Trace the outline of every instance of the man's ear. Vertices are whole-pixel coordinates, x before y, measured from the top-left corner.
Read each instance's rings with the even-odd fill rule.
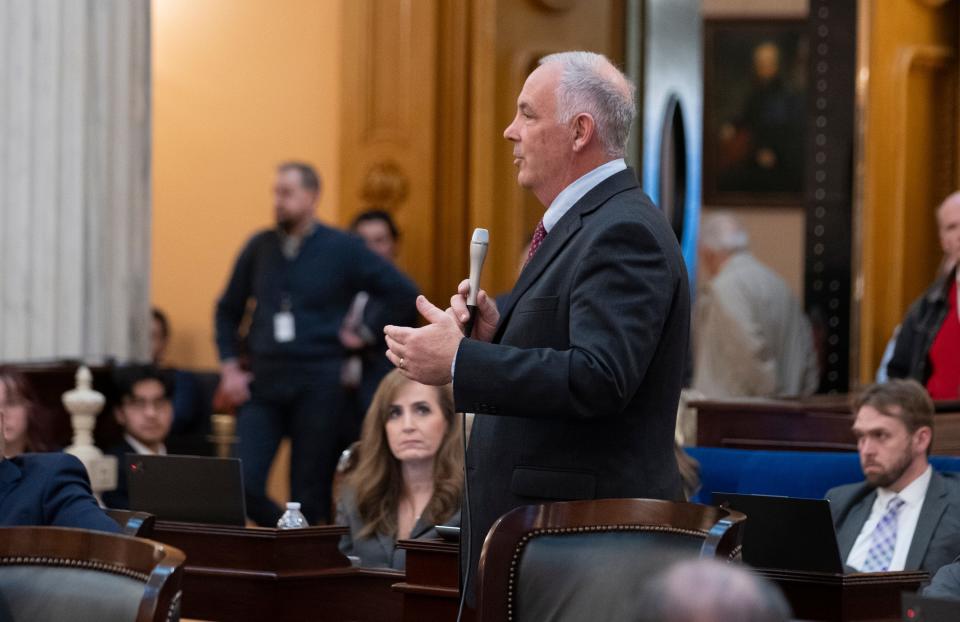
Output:
[[[125,427],[125,416],[120,406],[115,406],[113,409],[113,413],[115,420],[121,427]]]
[[[596,130],[596,125],[592,116],[586,113],[579,113],[573,121],[574,139],[573,147],[575,152],[581,151],[593,140]]]
[[[927,454],[932,441],[933,430],[928,426],[922,426],[914,432],[913,440],[916,450],[921,453]]]

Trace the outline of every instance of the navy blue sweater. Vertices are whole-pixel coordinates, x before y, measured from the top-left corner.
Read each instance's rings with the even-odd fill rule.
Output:
[[[355,295],[364,290],[381,302],[363,318],[365,324],[375,335],[387,324],[409,321],[417,293],[417,287],[390,263],[368,250],[361,240],[343,232],[317,223],[313,231],[304,238],[297,256],[292,261],[285,258],[281,249],[281,235],[274,229],[261,231],[252,237],[239,254],[227,286],[216,307],[216,341],[221,361],[238,355],[237,331],[250,299],[256,302],[248,337],[248,348],[255,362],[272,359],[277,362],[318,360],[343,354],[338,334],[341,323]],[[295,340],[279,344],[274,338],[274,315],[279,312],[285,293],[289,298],[295,325]]]

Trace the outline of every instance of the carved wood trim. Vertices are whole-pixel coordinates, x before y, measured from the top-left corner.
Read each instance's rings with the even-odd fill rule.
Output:
[[[895,133],[895,202],[893,209],[899,225],[895,230],[898,238],[891,248],[894,259],[894,272],[886,285],[895,289],[897,300],[904,301],[905,268],[907,260],[908,229],[911,225],[908,204],[908,160],[919,155],[912,152],[908,131],[911,115],[912,94],[909,85],[911,78],[922,72],[928,74],[945,73],[955,64],[956,56],[952,50],[944,46],[932,45],[914,45],[902,47],[898,52],[893,70],[894,93],[898,93],[893,129]],[[926,154],[932,166],[938,164],[932,154]]]

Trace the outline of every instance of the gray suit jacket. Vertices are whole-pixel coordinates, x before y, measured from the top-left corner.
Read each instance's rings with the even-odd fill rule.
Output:
[[[926,597],[953,600],[960,600],[960,557],[951,563],[944,566],[936,573],[931,582],[921,593]]]
[[[388,535],[379,533],[361,539],[357,535],[365,525],[358,512],[353,490],[344,486],[337,507],[336,524],[349,527],[350,532],[342,537],[338,547],[344,555],[359,557],[361,567],[370,568],[389,568],[405,570],[405,550],[396,548],[396,540]],[[420,519],[415,525],[408,539],[434,539],[440,537],[433,523]],[[460,522],[460,511],[445,522],[446,525],[459,526]]]
[[[924,570],[934,574],[938,569],[954,560],[960,553],[960,480],[952,473],[941,474],[934,471],[927,492],[905,564],[905,570]],[[827,492],[826,498],[831,501],[831,508],[842,558],[845,561],[870,514],[872,506],[876,499],[876,490],[865,483],[859,483],[836,487]]]

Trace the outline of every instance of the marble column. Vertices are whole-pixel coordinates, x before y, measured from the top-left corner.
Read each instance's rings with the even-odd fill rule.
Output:
[[[0,361],[22,361],[69,357],[90,360],[144,358],[148,349],[150,227],[150,0],[0,0]]]

